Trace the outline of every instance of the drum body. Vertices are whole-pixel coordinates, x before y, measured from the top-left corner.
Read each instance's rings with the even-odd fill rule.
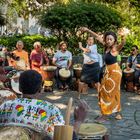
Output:
[[[124,82],[126,91],[134,91],[134,71],[135,70],[131,69],[128,71],[125,69],[124,68],[123,74],[124,78]]]
[[[79,133],[79,140],[108,140],[107,129],[107,128],[100,124],[92,123],[83,123],[85,124],[81,124],[80,129],[78,135]]]
[[[59,76],[62,81],[66,81],[71,75],[71,74],[70,70],[64,69],[66,68],[61,68],[59,71]]]
[[[51,91],[49,92],[53,91],[54,80],[55,72],[57,68],[58,67],[52,66],[43,66],[41,67],[43,79],[44,84],[43,85],[44,91],[46,92]]]
[[[82,70],[82,68],[74,68],[74,76],[77,78],[75,79],[80,79]]]
[[[42,66],[41,68],[43,77],[45,77],[42,79],[47,80],[53,80],[54,76],[55,76],[55,72],[57,68],[58,67],[52,66]]]

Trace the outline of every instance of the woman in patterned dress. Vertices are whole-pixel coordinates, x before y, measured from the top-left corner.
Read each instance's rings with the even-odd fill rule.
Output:
[[[104,38],[100,37],[99,35],[85,27],[81,28],[82,31],[86,31],[92,34],[95,38],[96,39],[105,46],[105,62],[106,66],[105,71],[103,78],[101,82],[101,85],[99,93],[99,104],[101,111],[102,116],[98,118],[97,121],[101,121],[101,122],[106,120],[108,116],[115,113],[115,118],[119,120],[123,118],[122,117],[120,114],[121,109],[120,98],[120,86],[122,74],[120,67],[117,62],[117,56],[124,45],[125,43],[124,32],[120,32],[121,38],[122,40],[120,44],[118,44],[116,34],[113,32],[107,32],[104,34]]]

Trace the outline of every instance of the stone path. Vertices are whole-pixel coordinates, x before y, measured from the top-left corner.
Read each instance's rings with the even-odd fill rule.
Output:
[[[107,121],[103,123],[102,124],[106,126],[108,129],[109,136],[109,140],[140,140],[140,95],[138,95],[135,93],[122,91],[121,95],[122,113],[123,119],[118,121],[119,120],[115,120],[113,117],[111,118]],[[54,93],[43,93],[40,97],[40,98],[51,102],[52,103],[56,104],[62,111],[62,114],[65,114],[66,106],[67,108],[67,103],[70,97],[73,97],[74,101],[74,106],[76,106],[78,101],[77,97],[77,93],[76,91],[72,91],[64,92],[54,91]],[[94,122],[96,117],[100,115],[100,110],[98,106],[98,102],[97,95],[96,91],[93,89],[89,89],[89,94],[87,95],[82,95],[81,98],[82,99],[86,100],[88,104],[90,107],[86,120],[86,122]],[[73,117],[72,118],[71,116],[71,121],[73,121]],[[73,116],[73,109],[72,111],[72,116]]]

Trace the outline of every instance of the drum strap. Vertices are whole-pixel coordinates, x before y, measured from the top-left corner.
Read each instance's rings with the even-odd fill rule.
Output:
[[[137,54],[137,55],[132,62],[133,63],[135,61],[139,54]]]

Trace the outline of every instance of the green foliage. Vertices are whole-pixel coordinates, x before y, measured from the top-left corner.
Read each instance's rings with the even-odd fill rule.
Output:
[[[115,29],[121,26],[121,18],[118,13],[114,10],[105,6],[105,5],[96,4],[92,3],[88,4],[89,3],[84,3],[78,2],[80,3],[72,3],[66,6],[67,5],[55,5],[50,8],[41,18],[41,22],[45,27],[50,28],[54,30],[61,31],[59,34],[65,34],[69,31],[72,35],[74,30],[74,32],[78,31],[76,29],[82,26],[86,26],[95,30],[93,31],[105,31],[106,29],[110,30],[111,29]]]
[[[40,41],[43,47],[46,48],[51,47],[55,48],[57,44],[58,40],[54,37],[51,37],[47,38],[40,35],[31,35],[33,36],[25,35],[18,35],[20,36],[5,37],[1,37],[0,40],[0,44],[5,46],[10,50],[14,50],[16,45],[16,43],[19,39],[20,40],[24,42],[24,46],[25,50],[27,50],[29,52],[33,49],[33,45],[35,41]]]
[[[125,44],[124,48],[123,48],[121,53],[123,54],[121,55],[129,55],[133,45],[137,45],[139,48],[140,50],[140,41],[138,40],[139,39],[134,36],[134,35],[130,34],[132,35],[127,36],[126,40],[126,44]]]
[[[108,8],[107,6],[99,4],[91,3],[86,3],[78,2],[74,3],[74,2],[67,5],[62,5],[58,4],[54,5],[47,10],[49,11],[45,11],[45,12],[40,19],[42,25],[47,28],[51,29],[54,35],[57,36],[58,40],[60,41],[64,40],[64,41],[68,42],[68,44],[71,51],[72,49],[73,54],[77,54],[80,53],[78,49],[77,50],[78,42],[79,41],[85,41],[87,34],[86,36],[82,38],[78,35],[77,34],[79,27],[85,26],[98,32],[104,32],[107,30],[117,30],[121,25],[122,17],[119,15],[120,14],[111,8]]]

